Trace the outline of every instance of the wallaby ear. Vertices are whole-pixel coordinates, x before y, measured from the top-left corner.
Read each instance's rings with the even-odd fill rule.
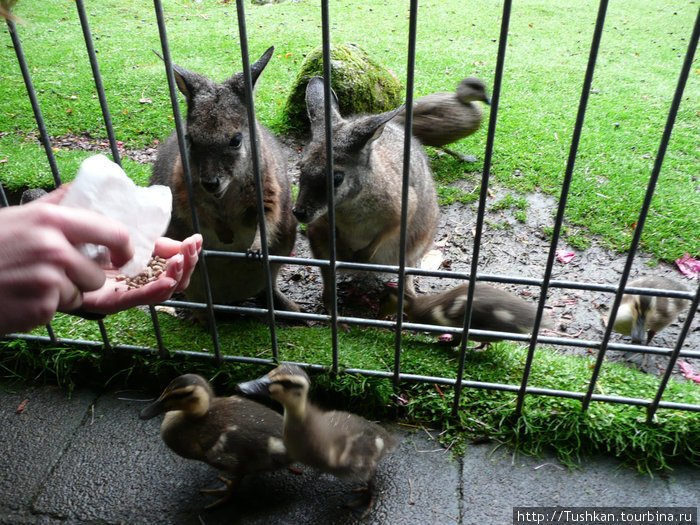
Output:
[[[252,84],[254,88],[258,78],[270,60],[274,52],[274,46],[272,46],[267,49],[259,59],[251,65],[251,72]]]
[[[312,136],[322,136],[325,130],[324,111],[324,87],[323,78],[319,77],[313,77],[309,82],[306,89],[306,100],[307,112],[311,125]],[[339,110],[339,102],[336,94],[331,88],[331,120],[334,122],[341,118]]]
[[[197,91],[201,84],[201,80],[203,77],[197,73],[190,71],[175,64],[173,64],[173,72],[178,88],[181,92],[188,100],[193,97],[195,92]]]
[[[255,89],[256,83],[260,75],[268,63],[272,56],[274,51],[274,46],[271,46],[265,51],[261,57],[250,66],[251,70],[251,81],[253,89]],[[244,98],[245,94],[244,77],[243,72],[238,72],[223,83],[229,87],[241,97]]]
[[[200,86],[203,80],[207,79],[199,74],[188,70],[173,63],[172,65],[175,79],[179,90],[189,99]],[[152,50],[161,60],[165,61],[162,55],[156,51]]]
[[[351,150],[358,151],[380,137],[387,123],[393,119],[396,115],[405,109],[405,105],[401,105],[393,110],[383,113],[369,116],[356,123],[349,138],[348,145]]]

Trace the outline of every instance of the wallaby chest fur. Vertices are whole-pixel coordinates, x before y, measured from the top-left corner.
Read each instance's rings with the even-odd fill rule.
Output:
[[[336,243],[338,260],[395,265],[399,263],[404,134],[402,127],[389,121],[395,116],[396,111],[375,115],[341,118],[334,99],[332,106]],[[312,130],[312,139],[305,149],[300,166],[299,195],[293,211],[300,222],[308,223],[307,232],[315,258],[327,259],[330,255],[326,174],[325,132],[323,117],[323,86],[320,78],[311,79],[307,91],[307,104]],[[416,266],[432,244],[438,218],[438,207],[434,183],[428,160],[419,143],[412,138],[409,177],[406,261],[408,266]],[[330,295],[328,269],[321,269],[324,280],[324,301],[327,307]],[[413,293],[412,278],[406,281],[408,292]]]
[[[199,74],[174,65],[178,87],[187,99],[186,137],[195,205],[205,250],[244,252],[261,248],[251,140],[251,126],[247,118],[246,99],[242,72],[221,83],[217,83]],[[269,253],[275,255],[289,255],[293,247],[296,231],[296,222],[292,214],[291,189],[287,174],[287,153],[271,133],[256,121],[253,125],[256,131]],[[264,292],[266,282],[264,267],[260,260],[208,257],[207,265],[214,302],[234,303]],[[159,150],[150,183],[168,185],[173,193],[173,211],[168,235],[181,240],[195,232],[184,171],[176,134],[172,133]],[[296,305],[281,294],[275,283],[280,265],[272,265],[273,293],[277,308],[297,309]],[[200,274],[197,270],[186,293],[190,298],[201,301],[206,297]],[[272,55],[272,47],[250,67],[254,84]]]

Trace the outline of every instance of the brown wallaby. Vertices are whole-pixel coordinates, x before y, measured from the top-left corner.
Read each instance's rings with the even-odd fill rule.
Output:
[[[335,212],[337,258],[343,261],[396,265],[399,261],[399,249],[404,136],[404,129],[390,121],[399,110],[379,114],[343,118],[339,112],[337,100],[332,92],[331,114],[333,139]],[[307,233],[314,257],[327,260],[330,256],[326,170],[324,112],[324,91],[322,78],[314,77],[307,86],[306,103],[311,124],[312,138],[304,151],[300,165],[299,195],[294,208],[294,214],[301,223],[308,223]],[[426,155],[418,142],[412,138],[409,181],[406,265],[414,268],[432,244],[438,218],[438,207],[433,178]],[[330,287],[330,268],[321,268],[324,283],[323,298],[324,304],[329,310],[332,291]],[[406,276],[406,289],[410,295],[414,293],[413,276]]]
[[[186,96],[187,106],[186,137],[196,207],[205,249],[238,252],[261,249],[249,123],[247,115],[243,73],[237,73],[222,83],[217,83],[202,75],[174,65],[174,72],[179,90]],[[296,222],[292,214],[292,195],[287,173],[287,155],[273,135],[256,121],[255,126],[260,162],[267,238],[270,255],[290,255],[295,240]],[[207,263],[214,303],[234,303],[263,293],[266,285],[265,272],[261,260],[252,260],[209,257]],[[192,217],[176,134],[174,132],[160,148],[150,183],[170,186],[173,194],[173,212],[168,235],[177,239],[183,239],[193,233]],[[275,263],[271,267],[275,306],[281,309],[298,311],[298,306],[279,291],[276,281],[280,265]],[[251,66],[253,87],[270,59],[275,48],[271,47]],[[195,271],[186,294],[193,299],[204,300],[205,294],[199,272]]]

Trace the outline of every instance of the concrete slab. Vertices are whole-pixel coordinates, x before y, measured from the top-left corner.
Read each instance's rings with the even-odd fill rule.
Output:
[[[29,507],[44,483],[70,443],[74,433],[81,424],[96,396],[88,391],[75,392],[72,396],[57,388],[34,388],[2,381],[0,388],[0,458],[0,514]]]
[[[591,507],[620,506],[644,507],[649,506],[697,506],[700,501],[700,471],[692,467],[680,467],[667,477],[641,475],[628,468],[621,467],[620,462],[610,457],[596,457],[585,460],[580,469],[572,470],[565,467],[552,455],[539,458],[515,454],[501,447],[487,444],[468,447],[463,459],[463,524],[512,523],[513,506],[568,506]]]

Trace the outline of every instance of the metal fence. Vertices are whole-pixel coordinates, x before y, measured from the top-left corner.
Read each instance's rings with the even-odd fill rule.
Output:
[[[205,261],[211,257],[245,258],[251,254],[203,250],[199,269],[207,286],[207,304],[171,300],[163,304],[177,307],[206,309],[211,327],[213,352],[177,350],[172,353],[205,359],[270,365],[279,359],[275,319],[323,321],[328,323],[332,336],[332,357],[330,363],[298,363],[304,366],[392,379],[396,382],[428,382],[455,387],[454,410],[458,406],[462,389],[469,388],[511,392],[517,395],[516,413],[520,413],[526,396],[541,395],[578,399],[584,411],[592,401],[645,406],[650,420],[659,408],[700,411],[700,405],[661,401],[678,358],[700,358],[700,350],[682,350],[700,300],[700,285],[694,293],[634,288],[628,288],[627,284],[685,87],[689,76],[700,31],[700,14],[695,22],[646,191],[619,283],[615,286],[573,281],[553,280],[552,275],[586,110],[608,6],[607,0],[600,1],[560,196],[544,273],[540,279],[478,273],[479,258],[505,62],[512,2],[505,0],[503,5],[495,75],[474,238],[470,273],[408,268],[405,262],[408,165],[411,143],[407,138],[404,147],[403,221],[401,227],[401,244],[404,249],[398,266],[380,266],[339,261],[333,256],[328,260],[276,256],[268,254],[264,214],[259,213],[263,262],[268,280],[267,304],[272,305],[270,263],[378,271],[396,274],[399,278],[399,309],[403,310],[403,276],[408,275],[464,279],[470,283],[463,328],[450,328],[404,322],[400,314],[395,321],[342,316],[337,311],[337,288],[333,294],[333,311],[326,315],[280,311],[269,308],[254,308],[213,304]],[[468,338],[461,338],[456,379],[402,373],[402,337],[405,329],[457,334],[490,335],[527,344],[528,350],[522,379],[518,385],[489,383],[463,380]],[[672,349],[610,342],[613,323],[624,292],[690,299],[690,306],[676,343]],[[536,319],[532,336],[470,329],[475,281],[486,281],[535,286],[540,288]],[[539,330],[549,288],[596,291],[614,294],[609,320],[601,340],[584,340],[540,335]],[[668,356],[668,361],[654,399],[627,398],[595,393],[595,388],[606,354],[610,349]],[[586,392],[537,388],[528,384],[537,344],[572,346],[597,349],[597,356]],[[356,368],[339,369],[338,323],[390,328],[396,332],[393,370],[386,372]],[[268,317],[273,359],[222,354],[214,311],[228,311]],[[49,344],[61,343],[124,351],[171,354],[164,346],[155,309],[150,307],[158,348],[112,344],[102,321],[98,321],[102,337],[101,341],[58,338],[48,324],[48,336],[14,334],[9,337]],[[161,0],[154,1],[174,118],[190,197],[192,199],[192,178],[187,160],[188,156]],[[55,183],[60,186],[61,179],[15,23],[8,19],[9,31]],[[113,158],[119,164],[120,157],[83,0],[75,0]],[[419,12],[417,0],[411,0],[410,7],[406,92],[406,130],[411,129],[414,83],[415,48]],[[253,101],[244,1],[237,0],[238,27],[247,100]],[[328,0],[321,3],[325,91],[330,92],[330,20]],[[328,183],[332,189],[333,166],[330,121],[326,118]],[[256,153],[254,166],[259,210],[263,207],[259,161]],[[255,109],[252,103],[247,107],[249,122],[254,121]],[[192,205],[194,223],[199,230],[196,208]],[[255,128],[251,127],[251,141],[256,148]],[[333,210],[333,194],[329,192],[329,209]],[[3,205],[8,203],[1,185]]]

